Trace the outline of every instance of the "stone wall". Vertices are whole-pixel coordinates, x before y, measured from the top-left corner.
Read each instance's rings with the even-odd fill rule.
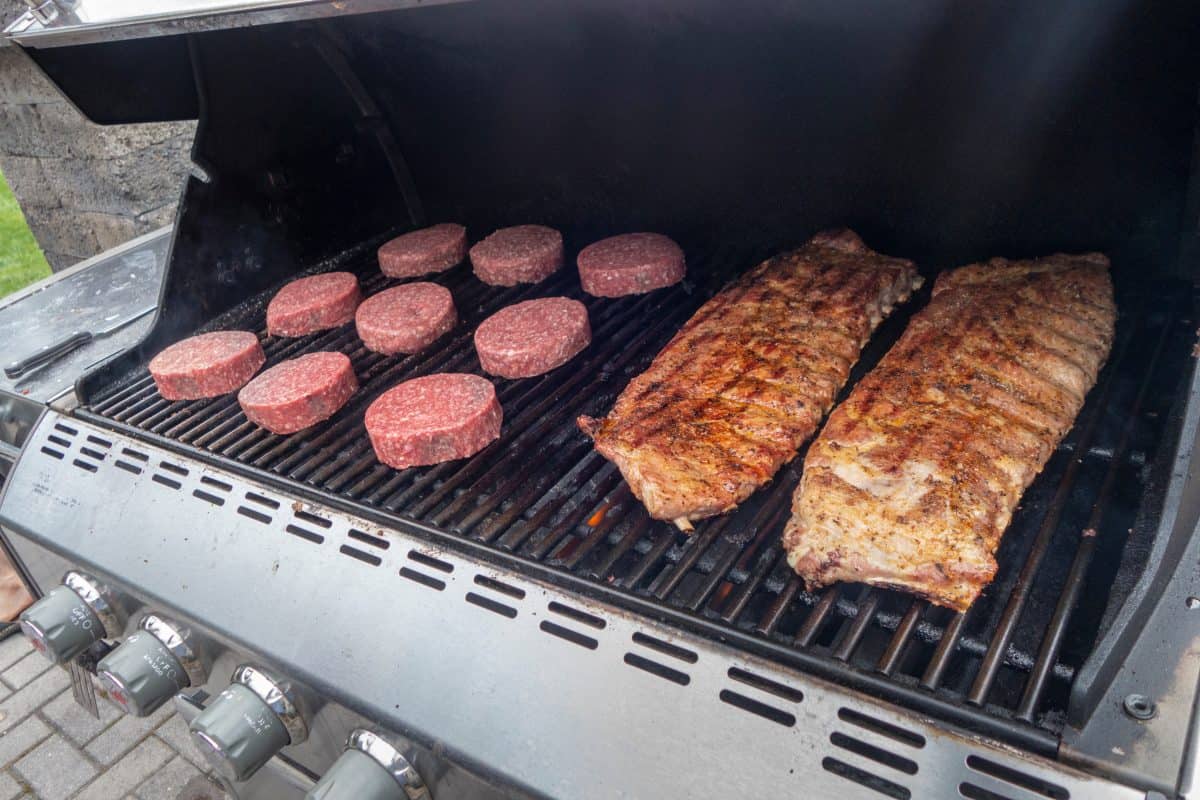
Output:
[[[194,131],[194,122],[111,126],[95,125],[84,118],[52,85],[21,50],[14,46],[0,46],[0,168],[20,203],[29,225],[55,271],[171,222],[188,165],[188,155]]]

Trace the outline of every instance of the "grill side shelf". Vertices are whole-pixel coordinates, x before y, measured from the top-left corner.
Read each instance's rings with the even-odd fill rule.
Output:
[[[1076,797],[1131,800],[1142,793],[932,725],[920,717],[626,611],[433,546],[428,541],[320,506],[297,503],[267,487],[193,462],[183,465],[162,449],[106,433],[121,448],[149,456],[140,475],[119,468],[106,458],[89,471],[72,466],[78,443],[61,459],[40,453],[53,421],[42,423],[13,477],[0,517],[10,529],[164,604],[208,634],[243,647],[359,712],[494,768],[517,784],[548,794],[603,798],[634,790],[649,797],[731,792],[760,797],[805,786],[829,795],[865,787],[896,797],[942,796],[960,784],[996,789],[1019,778],[1018,786],[1050,786]],[[153,480],[163,462],[174,466],[175,487]],[[219,506],[194,495],[202,485],[230,500]],[[242,601],[252,588],[256,607],[273,609],[270,614],[248,613]],[[266,522],[240,515],[233,506],[259,509]],[[471,713],[448,713],[469,697]],[[1018,787],[998,796],[1023,798]],[[288,526],[316,535],[296,536]],[[297,635],[312,645],[296,648]]]

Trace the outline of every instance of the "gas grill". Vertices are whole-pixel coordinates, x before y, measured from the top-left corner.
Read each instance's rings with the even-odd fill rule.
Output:
[[[1197,14],[1161,7],[1126,38],[1065,16],[1056,22],[1113,72],[1102,86],[1084,62],[1056,65],[1064,111],[1018,125],[998,102],[1009,93],[940,72],[992,36],[955,10],[934,26],[931,3],[873,20],[862,9],[499,3],[422,8],[375,2],[354,10],[314,1],[110,19],[86,2],[19,21],[10,32],[85,113],[102,122],[199,117],[195,174],[184,189],[155,322],[142,340],[81,377],[72,397],[48,407],[27,439],[0,504],[7,547],[43,593],[73,569],[71,603],[91,585],[115,611],[96,642],[82,642],[75,673],[130,645],[147,611],[181,635],[204,668],[173,700],[204,732],[219,708],[274,684],[282,747],[256,728],[208,743],[223,768],[249,751],[267,767],[235,765],[237,797],[299,797],[330,770],[353,770],[341,748],[388,762],[395,797],[607,797],[768,796],[805,791],[821,797],[1122,798],[1193,796],[1200,594],[1199,492],[1189,466],[1200,417],[1193,366],[1196,197],[1188,194],[1197,67],[1187,43]],[[579,414],[601,415],[697,308],[733,277],[820,227],[849,221],[881,252],[915,258],[925,274],[989,256],[1100,248],[1111,254],[1119,315],[1113,352],[1073,429],[1025,495],[998,552],[998,576],[969,611],[960,615],[900,592],[844,584],[810,593],[788,567],[779,541],[805,453],[734,512],[700,523],[689,536],[651,518],[574,423]],[[263,310],[278,286],[304,272],[352,270],[368,295],[395,283],[379,274],[374,249],[400,231],[441,219],[465,222],[474,241],[500,224],[543,221],[563,229],[569,255],[606,232],[650,227],[672,235],[687,252],[689,279],[677,287],[615,301],[587,296],[569,267],[536,286],[488,287],[464,265],[432,278],[452,290],[462,323],[423,353],[386,357],[363,348],[351,326],[295,339],[267,338]],[[470,338],[478,322],[512,302],[563,294],[588,305],[594,343],[567,365],[539,378],[495,381],[505,415],[501,438],[473,458],[398,472],[376,461],[362,427],[366,406],[404,379],[445,371],[482,373]],[[164,345],[202,330],[256,330],[271,364],[320,349],[349,355],[362,388],[331,420],[289,437],[248,423],[233,396],[172,404],[158,396],[145,364]],[[967,177],[934,164],[915,131],[961,119],[968,96],[979,106],[956,145],[967,158],[994,148]],[[927,288],[879,327],[843,394],[877,362],[928,298]],[[1008,64],[1012,97],[1034,103],[1041,68]],[[889,118],[876,105],[905,52],[912,72]],[[1028,3],[1005,29],[1017,42],[1055,14]],[[825,101],[828,118],[799,121],[773,104]],[[862,63],[840,62],[827,43],[833,29]],[[136,640],[151,649],[171,638],[153,621]],[[873,141],[846,126],[862,118],[892,138]],[[867,99],[849,99],[839,80],[853,80]],[[121,675],[101,683],[121,699]]]

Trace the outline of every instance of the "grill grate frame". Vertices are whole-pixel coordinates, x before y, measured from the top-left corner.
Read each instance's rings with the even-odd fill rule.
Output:
[[[1122,481],[1146,482],[1144,466],[1157,456],[1171,407],[1183,385],[1179,361],[1187,358],[1191,325],[1182,312],[1180,285],[1164,284],[1118,292],[1120,316],[1112,355],[1075,426],[1025,497],[1001,546],[997,578],[971,610],[958,615],[895,591],[844,584],[809,593],[787,567],[778,539],[801,471],[803,451],[766,487],[731,514],[700,523],[690,537],[648,517],[612,465],[595,453],[573,422],[579,414],[602,415],[630,378],[643,370],[675,331],[723,281],[766,256],[727,246],[699,256],[689,250],[690,270],[708,281],[615,301],[587,297],[569,269],[539,285],[501,289],[477,282],[465,264],[434,278],[453,292],[463,323],[421,354],[391,357],[370,353],[359,342],[351,326],[296,339],[267,339],[264,328],[265,292],[206,326],[258,330],[270,364],[318,349],[340,350],[350,356],[363,388],[333,419],[292,437],[271,435],[246,421],[233,397],[170,404],[159,398],[145,369],[77,411],[80,416],[230,469],[390,522],[411,522],[637,601],[635,607],[688,618],[713,634],[763,646],[765,655],[795,657],[804,665],[932,711],[952,711],[955,721],[1048,752],[1061,729],[1070,682],[1098,633],[1099,615],[1078,610],[1081,596],[1103,608],[1104,578],[1116,565],[1092,557],[1132,526],[1137,504],[1113,500]],[[583,300],[592,318],[593,344],[572,362],[544,377],[514,381],[493,379],[506,414],[501,439],[471,459],[399,472],[376,463],[360,423],[370,401],[400,380],[440,371],[481,372],[470,335],[485,316],[512,302],[560,294]],[[884,355],[929,294],[925,291],[880,325],[842,395]],[[350,263],[368,295],[398,283],[380,276],[370,255]]]

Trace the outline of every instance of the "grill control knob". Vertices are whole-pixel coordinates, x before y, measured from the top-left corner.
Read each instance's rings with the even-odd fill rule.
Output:
[[[81,572],[71,571],[64,576],[63,585],[55,588],[19,615],[21,628],[36,649],[54,663],[67,663],[102,638],[115,636],[121,631],[121,623],[116,606],[107,588],[96,579]]]
[[[367,730],[357,729],[351,733],[344,752],[317,784],[306,796],[306,800],[429,800],[431,796],[424,782],[408,759],[380,736]]]
[[[176,624],[151,613],[143,619],[138,630],[102,659],[97,666],[97,677],[113,699],[129,713],[137,717],[144,717],[156,710],[179,691],[191,685],[203,685],[205,678],[203,666],[188,642],[188,632]]]
[[[292,688],[288,682],[258,667],[244,665],[235,670],[232,683],[189,725],[193,740],[217,770],[231,780],[244,781],[250,777],[284,746],[300,743],[307,738],[307,725],[298,708]]]

